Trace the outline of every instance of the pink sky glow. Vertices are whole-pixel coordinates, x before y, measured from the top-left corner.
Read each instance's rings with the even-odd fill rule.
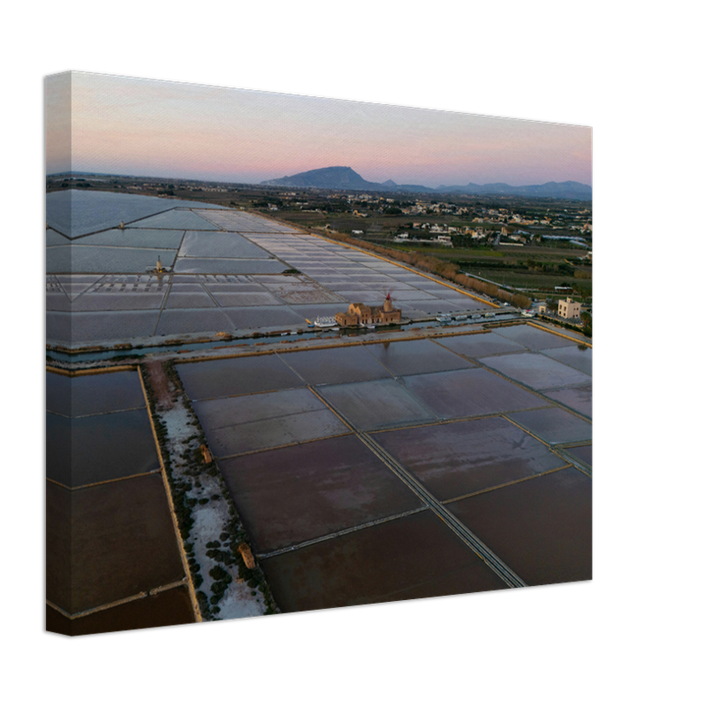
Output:
[[[328,166],[350,166],[368,181],[422,184],[428,186],[498,182],[519,185],[571,180],[592,184],[591,128],[584,127],[241,90],[72,72],[49,77],[46,82],[46,156],[48,173],[72,170],[144,176],[163,176],[253,183]],[[68,137],[71,110],[71,157]]]

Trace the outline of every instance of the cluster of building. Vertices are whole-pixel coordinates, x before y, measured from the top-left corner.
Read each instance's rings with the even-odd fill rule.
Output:
[[[452,238],[449,234],[438,233],[434,238],[413,238],[411,242],[418,243],[435,243],[450,247],[453,247]],[[393,240],[396,242],[404,243],[409,241],[409,233],[399,233]]]
[[[394,306],[389,293],[381,307],[371,306],[361,303],[351,303],[347,312],[338,312],[335,316],[335,323],[341,327],[368,326],[396,324],[401,323],[402,311]],[[581,303],[573,301],[570,296],[558,302],[558,316],[568,320],[579,319],[581,312]],[[538,310],[538,314],[547,314],[547,304],[540,303]]]

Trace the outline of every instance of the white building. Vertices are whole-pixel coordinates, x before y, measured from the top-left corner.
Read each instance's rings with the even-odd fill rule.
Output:
[[[580,317],[581,304],[578,302],[574,302],[569,296],[564,300],[560,300],[558,303],[558,313],[560,317],[567,319],[572,319]]]

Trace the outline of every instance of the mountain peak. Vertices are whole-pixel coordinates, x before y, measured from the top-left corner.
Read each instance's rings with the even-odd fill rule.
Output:
[[[325,188],[332,189],[375,189],[380,186],[365,180],[349,166],[333,166],[308,171],[285,177],[262,182],[263,185]]]
[[[465,186],[441,186],[434,189],[420,185],[398,184],[389,179],[383,183],[368,182],[349,166],[333,166],[311,170],[282,178],[264,181],[261,185],[364,191],[427,193],[458,193],[472,195],[493,195],[562,198],[592,200],[592,187],[574,181],[550,182],[540,185],[514,186],[503,183],[496,183],[480,185],[471,182]]]

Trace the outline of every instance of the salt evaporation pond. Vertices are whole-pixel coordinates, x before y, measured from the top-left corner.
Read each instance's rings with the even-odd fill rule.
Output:
[[[47,371],[46,582],[48,629],[74,635],[190,622],[195,620],[187,587],[170,588],[185,576],[170,509],[137,370],[126,370],[71,377]],[[89,615],[72,620],[65,615],[91,611]],[[138,595],[158,590],[157,595],[140,599]],[[114,602],[124,602],[119,606],[105,608]]]

